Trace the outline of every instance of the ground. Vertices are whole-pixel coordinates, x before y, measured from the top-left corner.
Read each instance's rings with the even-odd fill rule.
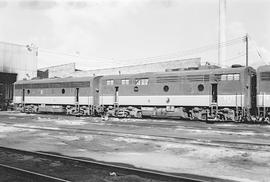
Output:
[[[70,116],[27,114],[15,112],[0,112],[0,145],[17,148],[35,151],[55,152],[70,156],[90,158],[101,161],[123,163],[144,168],[176,173],[189,173],[235,180],[240,181],[270,181],[270,125],[252,125],[228,123],[208,124],[202,122],[173,120],[129,119],[123,119],[111,118],[107,121],[104,121],[99,118],[84,117],[79,118]],[[241,143],[229,143],[226,141],[235,142]]]

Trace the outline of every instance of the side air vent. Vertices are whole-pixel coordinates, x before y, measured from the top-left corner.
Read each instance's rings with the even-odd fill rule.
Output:
[[[166,76],[162,77],[157,77],[157,83],[162,83],[173,82],[177,82],[179,80],[179,76]]]
[[[73,88],[86,87],[90,87],[90,83],[89,81],[86,81],[82,82],[64,82],[48,83],[42,83],[26,84],[21,84],[15,85],[15,89],[30,88],[40,89],[41,88]]]
[[[270,81],[270,72],[262,72],[261,71],[260,76],[261,81]]]
[[[15,89],[22,89],[23,87],[23,85],[21,84],[15,84]]]
[[[209,81],[209,75],[188,75],[187,78],[189,81]]]

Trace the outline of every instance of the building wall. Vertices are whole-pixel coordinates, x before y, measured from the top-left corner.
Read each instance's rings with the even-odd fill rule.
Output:
[[[37,76],[37,66],[38,54],[38,50],[36,47],[30,46],[20,45],[9,43],[4,42],[0,42],[0,72],[9,73],[16,73],[17,75],[17,80],[28,79],[29,79],[33,78]]]
[[[150,72],[165,72],[166,70],[177,69],[182,69],[190,67],[199,67],[201,63],[201,59],[199,58],[190,58],[192,59],[177,60],[162,62],[157,63],[153,63],[138,65],[120,67],[104,69],[91,70],[83,71],[77,71],[70,74],[66,74],[65,76],[81,77],[82,76],[91,76],[96,75],[94,76],[103,75],[109,75],[128,74],[132,74]]]
[[[65,77],[63,76],[68,75],[74,72],[75,72],[75,63],[68,63],[70,64],[66,64],[49,67],[43,68],[38,69],[38,77],[41,78],[46,78],[61,77]]]

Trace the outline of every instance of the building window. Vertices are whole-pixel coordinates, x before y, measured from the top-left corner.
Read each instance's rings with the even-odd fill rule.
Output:
[[[129,79],[122,79],[121,82],[122,85],[129,85]]]
[[[28,94],[30,94],[30,90],[28,88],[27,93]]]
[[[163,88],[164,92],[168,92],[169,90],[169,88],[166,84]]]
[[[204,90],[204,85],[200,84],[198,85],[198,89],[200,92]]]
[[[114,84],[114,80],[106,80],[106,85],[113,85]]]
[[[135,82],[136,85],[148,85],[148,83],[149,79],[147,78],[139,78],[141,79],[136,79]]]
[[[62,94],[65,94],[65,89],[62,89]]]

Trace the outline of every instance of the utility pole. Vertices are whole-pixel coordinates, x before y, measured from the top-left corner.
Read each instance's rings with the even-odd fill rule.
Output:
[[[224,62],[226,58],[226,46],[222,45],[222,44],[226,42],[226,0],[219,0],[219,24],[218,29],[219,27],[218,38],[218,65],[220,66],[224,66]]]
[[[246,48],[246,52],[245,50],[246,54],[246,68],[248,65],[248,34],[246,34],[245,38]]]

